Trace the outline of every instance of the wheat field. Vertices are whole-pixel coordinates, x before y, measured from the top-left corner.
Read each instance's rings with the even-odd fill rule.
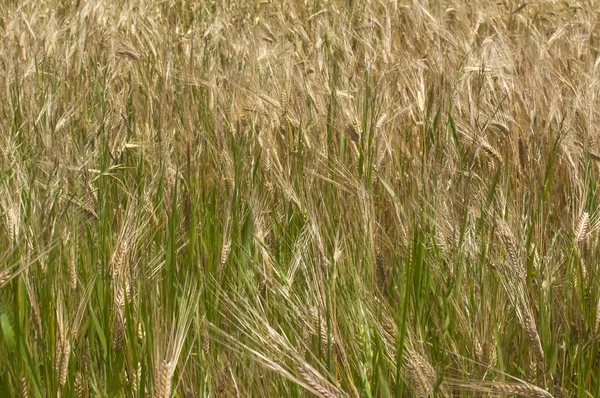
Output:
[[[0,1],[0,380],[1,397],[501,397],[600,397],[600,301],[598,179],[600,172],[600,3],[593,1],[446,0],[299,0],[295,1],[5,0]]]

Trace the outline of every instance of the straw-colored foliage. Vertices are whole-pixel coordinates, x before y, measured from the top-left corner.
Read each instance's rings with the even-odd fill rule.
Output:
[[[600,289],[597,179],[600,174],[600,5],[595,1],[298,0],[294,1],[6,0],[0,3],[0,362],[0,396],[61,397],[395,397],[600,396]]]

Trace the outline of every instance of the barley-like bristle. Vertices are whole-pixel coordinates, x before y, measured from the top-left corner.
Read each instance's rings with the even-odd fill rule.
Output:
[[[552,398],[552,395],[546,391],[536,386],[529,384],[516,384],[502,383],[498,383],[493,386],[491,391],[503,394],[520,395],[518,396],[537,398]]]
[[[115,352],[119,352],[122,349],[125,338],[125,322],[121,311],[117,311],[117,314],[115,318],[113,330],[113,348]]]
[[[350,52],[348,62],[346,66],[346,70],[347,76],[348,78],[352,78],[354,75],[355,62],[355,58],[353,54],[351,53]]]
[[[587,281],[588,277],[588,271],[586,261],[582,258],[581,258],[580,262],[581,264],[581,268],[582,276],[585,286],[585,281]]]
[[[265,183],[265,187],[267,191],[268,192],[272,194],[274,190],[274,184],[270,181],[266,181]]]
[[[128,247],[128,243],[126,239],[122,239],[118,247],[112,262],[111,263],[111,275],[112,279],[116,279],[120,273],[124,260],[126,256]]]
[[[326,113],[326,108],[322,99],[320,96],[316,96],[314,99],[314,104],[317,111],[319,115],[325,115]]]
[[[387,290],[387,277],[383,259],[381,252],[377,252],[376,259],[375,264],[376,262],[376,280],[379,291],[383,294],[385,294]]]
[[[382,317],[382,325],[383,329],[388,336],[389,334],[389,341],[395,342],[397,337],[397,327],[395,323],[391,320],[386,317]]]
[[[1,288],[7,283],[11,280],[11,273],[12,275],[11,269],[6,269],[0,272],[0,288]]]
[[[553,398],[552,395],[545,390],[529,383],[515,383],[493,382],[488,383],[476,381],[464,381],[445,379],[445,383],[456,387],[460,389],[483,393],[506,395],[514,395],[523,397],[540,398]]]
[[[261,158],[261,164],[264,172],[267,173],[270,171],[271,167],[271,158],[269,148],[263,148],[263,150]]]
[[[529,365],[529,372],[531,381],[536,381],[538,376],[538,365],[536,361],[534,360],[530,360]]]
[[[378,151],[377,156],[373,165],[373,168],[371,177],[371,181],[372,185],[375,185],[377,181],[377,175],[380,169],[382,163],[385,156],[385,150],[382,146]]]
[[[448,239],[446,234],[443,229],[444,228],[438,227],[436,230],[435,242],[439,248],[441,252],[441,254],[445,257],[449,255],[451,251],[450,245],[448,243]]]
[[[63,355],[61,364],[60,379],[60,383],[61,387],[64,387],[66,383],[68,372],[69,363],[71,347],[69,341],[65,340],[63,347]]]
[[[80,372],[77,372],[75,376],[74,387],[75,392],[77,398],[82,398],[86,397],[86,387],[85,382]]]
[[[141,366],[141,362],[138,362],[137,365],[136,371],[133,377],[131,377],[131,386],[132,390],[134,393],[134,395],[137,395],[138,390],[140,381],[141,379],[141,370],[142,370]]]
[[[488,348],[487,357],[486,355],[488,365],[492,367],[495,367],[497,362],[497,348],[495,344],[491,343],[490,346],[492,348]]]
[[[130,59],[130,60],[135,61],[139,60],[140,57],[141,56],[132,50],[127,48],[121,48],[114,52],[117,56]]]
[[[69,282],[71,290],[76,290],[77,286],[77,268],[76,259],[74,255],[74,253],[73,252],[69,263]]]
[[[385,149],[383,146],[378,150],[378,154],[376,160],[376,168],[379,169],[385,157],[385,153],[386,153]]]
[[[173,373],[173,365],[171,361],[163,360],[162,365],[161,363],[159,378],[156,393],[156,398],[169,398],[171,393],[171,385]]]
[[[353,123],[348,125],[346,129],[346,132],[349,139],[355,142],[359,142],[362,134],[360,123],[356,120],[354,120]]]
[[[333,387],[316,376],[313,370],[306,365],[302,363],[298,365],[298,372],[301,379],[317,393],[320,397],[325,398],[338,398],[342,397]]]
[[[283,89],[280,96],[281,116],[285,121],[286,115],[287,117],[288,101],[288,94],[286,89]]]
[[[145,336],[145,331],[144,333],[143,327],[141,322],[138,323],[137,333],[138,339],[141,341],[143,341]]]
[[[207,329],[205,325],[203,325],[202,330],[202,349],[205,356],[206,357],[208,357],[210,352],[210,336]]]
[[[554,397],[557,398],[567,398],[567,396],[563,389],[560,387],[556,385],[555,384],[554,391]]]
[[[289,114],[286,114],[284,118],[285,121],[287,126],[294,128],[299,128],[299,124],[297,120],[291,118]],[[294,152],[297,152],[297,148],[298,142],[296,141],[295,140],[294,145],[295,147]]]
[[[43,331],[42,326],[42,322],[39,310],[37,303],[31,302],[31,307],[33,322],[35,326],[38,337],[39,338],[41,339],[43,335],[42,332]]]
[[[221,152],[221,160],[223,167],[226,186],[228,193],[230,194],[234,191],[235,185],[235,171],[233,163],[231,159],[224,148]]]
[[[84,342],[79,359],[80,363],[81,363],[85,364],[90,362],[91,361],[90,352],[90,346],[89,341],[86,337],[84,341]]]
[[[494,160],[501,164],[503,159],[499,152],[492,146],[486,142],[482,142],[481,147],[481,148],[488,157],[492,160]]]
[[[117,309],[121,309],[124,307],[125,303],[125,294],[124,290],[120,287],[117,287],[115,293],[115,305]]]
[[[29,396],[28,389],[28,385],[25,377],[22,377],[21,380],[21,397],[24,398],[28,398]]]
[[[430,396],[434,389],[436,381],[436,376],[434,368],[421,356],[412,350],[408,352],[407,365],[407,373],[410,380],[411,380],[415,390],[419,397],[425,398]]]
[[[526,145],[522,138],[520,137],[519,136],[518,145],[519,155],[519,159],[521,170],[521,172],[526,173],[528,169],[527,166],[528,162],[527,161],[527,150]]]
[[[223,244],[221,252],[219,267],[219,271],[218,273],[220,278],[222,277],[224,270],[224,266],[229,256],[231,247],[231,242],[228,238]]]
[[[319,337],[323,356],[326,356],[329,346],[330,342],[333,343],[333,338],[328,331],[327,323],[323,316],[320,315],[319,311],[314,307],[311,312],[311,317],[312,315],[314,325],[316,326],[317,336]]]
[[[51,149],[52,145],[52,140],[50,132],[46,130],[47,131],[42,132],[42,140],[44,145],[46,149]]]
[[[503,123],[499,122],[491,122],[490,125],[494,127],[500,131],[505,135],[509,135],[509,129],[507,125]]]
[[[519,261],[517,249],[516,244],[513,238],[506,234],[503,236],[505,243],[506,250],[510,261],[510,265],[513,271],[518,276],[520,281],[524,283],[526,280],[526,276],[524,268],[521,265]]]
[[[15,244],[19,234],[19,220],[16,212],[12,206],[8,210],[6,214],[8,233],[9,231],[9,236],[11,243]]]
[[[60,375],[61,369],[62,371],[63,348],[63,342],[62,337],[59,332],[55,353],[55,356],[54,369],[56,373]]]
[[[575,242],[579,243],[585,241],[588,237],[590,218],[588,212],[584,212],[580,218],[575,231]]]
[[[540,338],[537,330],[535,321],[529,309],[525,309],[523,323],[524,321],[524,327],[533,352],[538,362],[538,365],[542,365],[544,362],[544,354]]]
[[[474,347],[475,357],[480,361],[485,361],[484,355],[483,348],[480,342],[480,340],[477,336],[477,334],[475,334],[473,344],[474,342]]]
[[[43,259],[40,258],[38,262],[39,263],[40,271],[44,274],[46,274],[47,268],[45,263]]]

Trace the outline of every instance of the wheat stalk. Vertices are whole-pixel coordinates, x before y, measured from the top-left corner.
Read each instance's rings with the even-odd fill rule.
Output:
[[[34,325],[39,338],[41,339],[43,335],[42,322],[39,310],[39,308],[36,302],[30,299],[31,304],[30,306]]]
[[[13,277],[11,269],[7,269],[0,271],[0,288],[4,287]]]
[[[112,279],[117,279],[119,275],[125,258],[128,250],[128,243],[127,239],[122,239],[119,243],[116,250],[110,265]]]
[[[121,310],[118,310],[114,320],[112,345],[115,352],[119,352],[122,348],[126,336],[125,333],[125,321]]]
[[[590,217],[588,212],[584,212],[580,218],[575,229],[575,242],[579,243],[587,240],[588,238],[590,222]]]
[[[206,358],[208,358],[210,351],[210,336],[207,329],[205,322],[203,322],[202,327],[202,350]]]
[[[67,340],[65,340],[62,347],[62,353],[63,353],[61,362],[60,373],[60,386],[63,387],[65,386],[67,379],[69,363],[70,356],[71,350],[70,342]]]
[[[6,214],[7,230],[8,228],[10,242],[15,245],[19,235],[20,231],[20,227],[19,216],[17,212],[14,208],[14,206],[10,206]]]
[[[233,193],[235,186],[235,170],[233,162],[224,147],[220,154],[222,166],[224,170],[225,180],[227,190],[230,195]]]
[[[289,115],[287,114],[288,108],[288,101],[289,97],[286,89],[284,87],[281,92],[280,97],[281,117],[282,119],[287,120],[286,117]]]
[[[303,363],[299,363],[297,370],[300,377],[302,381],[308,385],[316,394],[322,398],[340,398],[344,396],[335,390],[331,384],[326,382],[323,378],[318,376],[316,372],[307,365]]]
[[[25,377],[22,377],[21,380],[21,397],[24,398],[28,398],[29,396],[29,392],[27,380],[26,381]]]
[[[325,357],[329,348],[330,342],[333,344],[333,338],[328,331],[327,323],[324,317],[320,314],[319,310],[315,307],[312,308],[311,315],[312,319],[317,331],[316,335],[319,337],[321,346],[322,354]]]
[[[519,383],[491,382],[452,380],[454,379],[445,379],[445,383],[465,390],[492,394],[509,395],[515,395],[523,397],[540,398],[553,398],[552,395],[542,388],[536,386],[525,382]]]
[[[356,118],[352,123],[347,126],[345,131],[349,139],[354,142],[359,142],[362,135],[362,130],[359,122]]]
[[[537,331],[536,323],[532,315],[530,307],[525,305],[523,324],[527,336],[533,351],[539,364],[544,364],[544,354],[541,342],[539,335]]]
[[[505,244],[505,248],[509,259],[510,260],[509,265],[510,271],[507,275],[510,279],[514,275],[518,276],[519,283],[526,283],[526,275],[525,270],[521,264],[519,258],[516,242],[512,235],[509,231],[507,227],[502,227],[502,237]]]
[[[82,375],[80,372],[77,372],[75,376],[74,386],[75,394],[77,398],[83,398],[87,396],[87,391],[86,384]]]
[[[409,350],[407,354],[407,362],[406,366],[408,378],[411,380],[413,388],[414,388],[419,396],[424,398],[430,396],[434,389],[437,380],[435,372],[433,368],[423,357],[413,350]]]
[[[596,309],[595,319],[594,330],[594,334],[597,336],[600,328],[600,298],[599,296],[598,303]]]
[[[155,398],[169,398],[171,394],[171,384],[173,375],[174,367],[172,361],[163,360],[160,367],[159,372],[159,378],[157,381],[157,388]]]
[[[376,268],[375,270],[376,280],[380,293],[385,294],[387,290],[388,281],[382,253],[379,250],[376,255],[376,260],[375,262]]]
[[[528,167],[528,163],[527,148],[526,144],[522,138],[523,137],[519,137],[518,143],[519,163],[521,168],[521,172],[523,173],[527,173]]]
[[[72,250],[71,253],[71,257],[69,263],[69,283],[71,290],[76,290],[77,286],[77,265],[74,250]]]
[[[141,362],[138,362],[137,365],[135,372],[130,379],[131,387],[134,394],[135,395],[137,395],[140,381],[141,379],[141,370],[142,370],[141,366]]]

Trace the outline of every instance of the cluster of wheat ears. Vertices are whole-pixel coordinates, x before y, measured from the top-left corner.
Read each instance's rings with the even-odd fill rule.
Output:
[[[600,288],[597,178],[600,174],[600,5],[596,1],[434,0],[219,0],[215,1],[85,0],[3,0],[0,5],[0,379],[0,396],[45,397],[452,397],[600,397]]]

